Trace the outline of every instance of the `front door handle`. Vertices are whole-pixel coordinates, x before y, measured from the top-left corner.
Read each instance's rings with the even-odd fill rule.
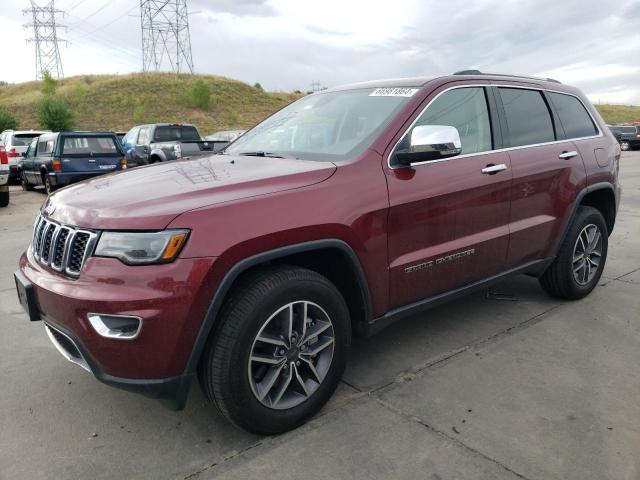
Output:
[[[484,168],[480,171],[484,174],[487,174],[492,175],[498,173],[507,169],[507,166],[504,164],[496,164],[498,165],[489,164]]]
[[[559,158],[562,159],[567,160],[572,158],[578,155],[578,152],[576,151],[565,151],[560,154],[559,153]]]

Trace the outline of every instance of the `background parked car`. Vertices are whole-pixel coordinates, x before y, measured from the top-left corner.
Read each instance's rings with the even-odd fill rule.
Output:
[[[219,131],[205,137],[205,140],[209,141],[214,142],[214,151],[220,151],[229,144],[245,133],[245,130],[230,130],[228,131]]]
[[[0,153],[0,207],[6,207],[9,202],[9,189],[8,185],[9,179],[9,169],[8,158]]]
[[[608,125],[608,126],[620,144],[621,150],[630,150],[640,148],[640,126],[630,125]]]
[[[213,150],[211,144],[203,140],[195,126],[186,124],[172,124],[164,123],[135,126],[123,137],[122,144],[130,167],[135,166],[167,161],[188,157],[211,154]]]
[[[63,132],[44,134],[32,141],[21,163],[21,178],[23,189],[32,190],[35,185],[44,185],[48,194],[52,192],[59,187],[99,175],[126,168],[127,164],[119,141],[114,132]]]
[[[10,175],[9,182],[17,182],[19,179],[19,163],[22,157],[32,140],[44,133],[50,132],[50,130],[36,131],[33,130],[25,131],[4,130],[0,136],[0,157],[7,157]]]

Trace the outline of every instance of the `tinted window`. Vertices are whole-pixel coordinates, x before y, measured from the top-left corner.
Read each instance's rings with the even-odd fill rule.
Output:
[[[191,126],[160,126],[155,129],[154,140],[157,141],[197,141],[201,140],[196,128]]]
[[[61,154],[68,155],[110,155],[119,153],[116,144],[115,138],[111,137],[65,137],[63,147]]]
[[[40,135],[34,134],[17,134],[19,135],[14,135],[12,138],[12,142],[11,142],[13,146],[27,146],[31,143],[33,139],[38,137]]]
[[[552,102],[555,107],[567,137],[568,138],[578,138],[596,135],[598,133],[590,117],[582,103],[575,97],[557,93],[549,93]]]
[[[437,97],[421,115],[417,120],[415,126],[424,125],[444,125],[456,127],[460,135],[462,147],[462,154],[467,154],[492,150],[492,143],[490,119],[484,89],[476,87],[454,89],[446,92]],[[401,143],[407,142],[410,137],[409,132]]]
[[[527,90],[511,88],[499,88],[500,94],[504,108],[510,137],[510,146],[519,146],[550,142],[555,140],[553,125],[549,111],[541,92],[534,90]]]

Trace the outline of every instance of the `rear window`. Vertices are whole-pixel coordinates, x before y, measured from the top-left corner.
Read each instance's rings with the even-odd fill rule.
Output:
[[[11,144],[14,146],[29,146],[33,139],[39,136],[40,135],[30,134],[19,134],[12,136],[12,139]]]
[[[154,140],[159,142],[166,141],[200,141],[201,139],[195,127],[189,126],[160,126],[155,128]]]
[[[511,88],[500,88],[500,94],[504,108],[510,137],[510,143],[512,147],[550,142],[555,140],[554,130],[550,112],[540,91]]]
[[[87,155],[91,156],[96,155],[115,155],[119,154],[115,139],[114,137],[65,137],[61,154],[66,155]]]
[[[636,127],[615,127],[617,131],[618,131],[623,134],[635,134],[636,132]]]
[[[549,92],[548,94],[552,102],[555,107],[561,123],[568,138],[578,138],[596,135],[598,132],[591,118],[582,103],[575,97],[563,94]]]

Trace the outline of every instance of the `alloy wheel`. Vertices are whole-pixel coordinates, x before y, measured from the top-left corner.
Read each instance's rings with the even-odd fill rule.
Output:
[[[333,357],[335,337],[332,321],[326,311],[313,302],[303,300],[290,303],[280,308],[267,319],[260,329],[253,342],[248,363],[248,376],[252,391],[257,400],[266,407],[279,410],[290,409],[302,403],[314,394],[323,382],[330,368]]]
[[[598,226],[593,224],[589,224],[581,230],[575,243],[573,253],[573,273],[575,281],[582,286],[586,285],[593,279],[597,272],[602,258],[602,234]]]

